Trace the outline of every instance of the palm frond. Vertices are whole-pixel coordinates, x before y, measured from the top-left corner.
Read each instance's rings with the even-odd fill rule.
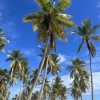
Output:
[[[100,36],[92,36],[91,38],[96,41],[100,41]]]
[[[61,12],[62,11],[66,8],[68,8],[71,2],[71,0],[60,0],[60,1],[56,7],[55,8],[56,13],[57,12]]]
[[[42,10],[45,11],[46,9],[46,4],[50,3],[49,2],[49,0],[36,0],[36,1]]]
[[[41,13],[33,13],[35,14],[31,14],[23,18],[23,22],[35,22],[39,19],[42,19],[43,18]]]
[[[84,39],[83,38],[80,45],[79,46],[78,51],[79,53],[82,48],[84,44]]]
[[[94,25],[92,29],[95,30],[100,27],[100,24],[96,24],[95,27]]]

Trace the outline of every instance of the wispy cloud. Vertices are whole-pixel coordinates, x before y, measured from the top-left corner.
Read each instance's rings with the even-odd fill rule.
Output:
[[[0,11],[0,20],[2,20],[2,13]]]
[[[27,49],[22,49],[22,52],[27,56],[34,56],[35,54],[35,50],[31,48]]]
[[[100,80],[99,82],[100,78],[100,72],[94,72],[93,75],[94,88],[95,96],[98,90],[99,91],[100,91]],[[65,76],[61,76],[62,80],[63,80],[63,84],[68,88],[70,88],[70,83],[71,85],[72,80],[71,80],[69,75],[63,75]],[[89,89],[86,94],[86,95],[90,95],[91,93]],[[100,94],[100,93],[99,93],[99,94]]]
[[[100,2],[98,3],[97,3],[96,7],[99,8],[100,8]]]
[[[76,56],[67,56],[64,54],[60,54],[59,52],[58,57],[60,59],[59,64],[64,64],[69,65],[71,62],[71,60],[77,58]]]
[[[59,63],[61,64],[66,62],[67,58],[66,56],[62,54],[58,54],[58,59],[60,59]]]

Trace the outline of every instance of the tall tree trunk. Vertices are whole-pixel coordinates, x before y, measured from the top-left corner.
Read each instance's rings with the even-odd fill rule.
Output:
[[[39,67],[39,69],[36,77],[33,83],[30,91],[28,96],[27,100],[31,100],[33,90],[37,82],[37,80],[39,76],[40,72],[41,73],[44,63],[45,59],[47,55],[48,45],[48,41],[46,44],[44,55]]]
[[[81,100],[83,100],[82,93],[81,95]]]
[[[10,78],[9,82],[7,84],[8,88],[5,96],[3,100],[7,100],[7,99],[9,92],[10,88],[10,84],[12,81],[13,74],[14,72],[14,68],[12,67],[11,71]]]
[[[51,90],[49,95],[49,99],[47,100],[51,100],[52,95],[53,85],[54,76],[52,74],[52,79],[51,86]]]
[[[40,91],[39,98],[38,100],[42,100],[42,96],[43,90],[45,83],[47,73],[48,63],[49,57],[47,55],[47,59],[45,68],[43,81],[42,86]]]
[[[91,55],[89,51],[90,64],[90,70],[91,82],[91,90],[92,100],[94,100],[94,96],[93,85],[93,79],[92,68]]]

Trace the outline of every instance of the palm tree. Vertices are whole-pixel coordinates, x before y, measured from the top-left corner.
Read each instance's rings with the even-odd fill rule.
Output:
[[[91,90],[92,100],[94,100],[93,85],[93,79],[92,70],[91,57],[94,57],[96,53],[96,50],[92,42],[90,41],[95,40],[96,41],[100,41],[100,36],[94,35],[94,34],[96,31],[99,26],[100,28],[100,24],[98,25],[97,23],[96,25],[92,27],[91,25],[91,21],[88,19],[87,19],[83,21],[82,26],[77,26],[76,29],[78,30],[75,31],[73,31],[82,37],[82,41],[78,49],[78,51],[79,53],[82,48],[84,44],[86,44],[89,54],[90,63],[90,67],[91,81]]]
[[[50,72],[54,75],[58,73],[59,70],[60,72],[60,67],[58,63],[60,59],[58,59],[58,55],[54,54],[52,54],[48,53],[48,57],[46,57],[43,68],[44,68],[45,72],[44,70],[44,76],[42,85],[39,96],[39,100],[42,98],[42,94],[45,83],[47,72],[49,75]],[[43,57],[44,49],[45,48],[41,48],[42,54],[39,55],[42,57]],[[52,90],[52,89],[51,88],[51,90]]]
[[[66,86],[62,85],[61,87],[60,96],[61,100],[66,100],[67,96],[67,90]]]
[[[4,51],[4,46],[8,43],[10,42],[6,39],[5,32],[4,33],[2,28],[0,28],[0,51]]]
[[[73,80],[72,88],[71,89],[71,93],[73,96],[73,98],[74,96],[76,100],[80,97],[81,97],[81,100],[82,100],[82,93],[86,93],[86,91],[89,87],[89,75],[87,71],[86,70],[86,66],[85,62],[82,61],[78,59],[74,59],[76,60],[72,60],[72,66],[68,66],[67,69],[68,70],[70,71],[70,76]],[[74,93],[75,90],[76,92],[76,94],[72,94]]]
[[[64,32],[66,27],[71,27],[75,24],[71,21],[68,20],[72,17],[71,16],[66,14],[62,14],[62,11],[69,6],[70,2],[70,0],[61,0],[55,7],[54,2],[56,0],[53,0],[53,2],[49,0],[36,0],[36,1],[40,7],[41,9],[41,11],[37,13],[34,13],[29,15],[22,20],[25,22],[31,22],[34,26],[34,30],[38,30],[38,37],[39,41],[44,41],[46,44],[44,55],[40,64],[38,73],[37,77],[32,86],[30,93],[28,97],[28,100],[30,100],[30,99],[32,95],[33,90],[38,78],[40,73],[42,69],[44,64],[45,58],[47,55],[49,50],[55,47],[56,43],[56,39],[57,37],[63,40],[66,40]],[[50,46],[50,49],[47,48]]]
[[[81,96],[81,92],[80,89],[78,85],[78,82],[76,80],[72,82],[74,83],[71,84],[71,89],[70,87],[71,91],[70,89],[71,94],[74,98],[75,100],[79,100],[77,99]]]
[[[10,78],[8,83],[9,87],[10,89],[10,87],[15,79],[16,79],[16,77],[20,79],[23,79],[21,78],[25,79],[26,76],[24,76],[25,74],[25,67],[28,67],[27,66],[26,57],[25,59],[22,53],[21,55],[21,52],[18,50],[15,50],[11,51],[11,52],[8,56],[6,60],[7,61],[11,61],[11,65],[10,63],[11,68],[9,74]],[[25,65],[26,65],[26,66],[25,66]]]
[[[51,88],[49,84],[50,80],[49,82],[46,78],[45,83],[43,90],[43,100],[47,100],[45,99],[50,97],[49,96]]]
[[[7,83],[9,79],[9,77],[8,73],[10,73],[5,69],[1,69],[0,67],[0,100],[3,100],[6,94],[7,90]]]
[[[59,76],[57,76],[53,85],[53,89],[51,94],[52,94],[50,98],[50,100],[56,100],[60,98],[62,99],[60,100],[65,100],[66,98],[67,92],[67,88],[61,83],[63,82]],[[63,95],[62,93],[63,91]]]

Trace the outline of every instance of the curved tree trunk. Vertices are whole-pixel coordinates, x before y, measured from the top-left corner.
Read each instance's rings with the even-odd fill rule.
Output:
[[[47,57],[46,65],[45,68],[43,81],[42,86],[40,91],[39,98],[38,100],[42,100],[42,96],[43,90],[45,83],[47,72],[48,65],[48,61],[49,57]]]
[[[39,76],[40,72],[41,73],[44,63],[45,59],[47,55],[48,45],[48,41],[46,44],[44,55],[39,67],[39,69],[36,77],[33,83],[29,94],[27,100],[31,100],[33,90],[37,82],[37,80]]]
[[[90,69],[91,81],[91,91],[92,99],[90,100],[94,100],[94,96],[93,85],[93,79],[92,68],[91,55],[89,51],[90,64]]]

